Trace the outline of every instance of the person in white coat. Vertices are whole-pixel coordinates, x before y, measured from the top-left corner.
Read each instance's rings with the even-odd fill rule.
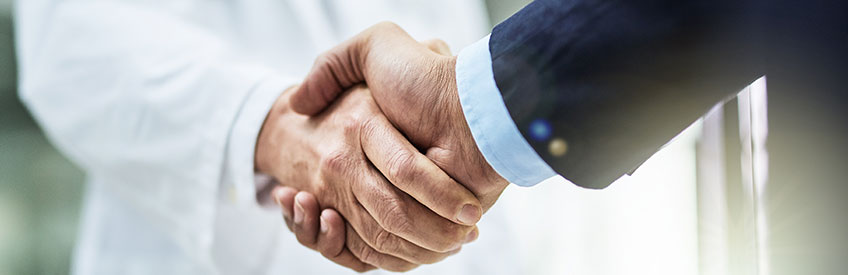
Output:
[[[262,209],[256,198],[267,182],[254,176],[254,150],[259,130],[275,99],[286,89],[299,83],[319,53],[382,19],[396,22],[418,38],[442,38],[455,48],[469,44],[486,32],[483,4],[478,1],[287,1],[115,0],[91,1],[28,0],[15,2],[16,37],[20,76],[20,97],[57,147],[85,171],[88,183],[73,267],[74,274],[293,274],[341,272],[341,268],[295,244],[290,233],[282,232],[279,210]],[[489,262],[440,267],[453,272],[472,271],[512,272]]]

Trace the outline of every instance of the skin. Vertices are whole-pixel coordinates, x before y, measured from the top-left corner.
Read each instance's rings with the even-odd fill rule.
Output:
[[[272,192],[275,202],[281,207],[285,222],[290,231],[296,235],[298,241],[304,246],[319,252],[327,259],[358,272],[365,272],[377,268],[372,265],[364,263],[357,258],[345,247],[346,233],[345,223],[342,217],[333,209],[321,210],[316,198],[311,193],[299,191],[290,187],[279,186]],[[303,218],[294,219],[295,214]]]
[[[463,114],[457,90],[455,72],[456,57],[448,55],[444,42],[433,41],[425,45],[417,42],[398,26],[392,23],[384,22],[373,26],[320,56],[303,84],[295,90],[291,98],[292,110],[305,115],[319,115],[347,89],[361,83],[367,83],[374,99],[387,118],[418,148],[425,152],[427,157],[454,179],[462,184],[480,200],[484,211],[491,207],[508,184],[486,161],[477,147]]]
[[[361,273],[376,269],[374,266],[364,263],[354,256],[345,246],[345,221],[334,209],[321,210],[316,198],[310,193],[297,190],[291,187],[277,186],[272,193],[275,201],[281,208],[285,222],[290,231],[296,235],[298,241],[304,246],[319,252],[326,258],[336,263]],[[477,232],[473,231],[471,236],[469,242],[477,238]],[[452,255],[458,253],[459,249],[449,253]],[[303,217],[298,219],[293,218],[296,216]]]
[[[432,161],[419,152],[383,115],[366,87],[356,86],[339,95],[338,99],[322,113],[311,117],[295,113],[289,108],[291,91],[284,92],[276,101],[264,123],[257,142],[255,161],[259,171],[273,176],[284,186],[307,194],[298,196],[291,215],[301,221],[296,233],[303,244],[326,253],[325,257],[358,271],[367,270],[373,266],[393,271],[407,271],[420,265],[437,262],[456,251],[469,237],[477,234],[474,224],[482,213],[481,204],[471,192],[455,181]],[[329,212],[325,218],[333,235],[330,239],[335,241],[344,231],[345,246],[340,251],[334,241],[321,242],[320,234],[315,238],[317,209],[335,209],[341,216]],[[336,226],[342,219],[346,220],[344,230]],[[466,211],[463,220],[463,209],[472,209],[470,216]],[[334,245],[323,248],[318,245]],[[293,215],[299,211],[304,215]]]

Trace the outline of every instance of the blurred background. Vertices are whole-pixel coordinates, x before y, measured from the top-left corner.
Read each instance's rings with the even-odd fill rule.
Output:
[[[84,185],[84,174],[51,146],[41,131],[18,99],[16,91],[16,69],[12,12],[12,0],[0,0],[0,274],[67,274],[76,233]]]
[[[737,117],[722,116],[728,112],[751,111],[753,95],[743,95],[747,101],[734,102],[729,109],[716,108],[711,118],[693,125],[642,166],[632,177],[625,177],[604,191],[582,190],[558,177],[530,189],[510,186],[491,212],[503,212],[514,219],[504,224],[489,220],[481,224],[481,243],[497,243],[498,234],[489,234],[485,231],[533,232],[521,236],[521,246],[511,250],[483,245],[469,245],[468,253],[513,253],[521,274],[729,274],[728,270],[739,270],[738,274],[756,274],[755,253],[765,245],[756,241],[755,182],[742,180],[723,182],[725,178],[744,177],[721,170],[723,155],[710,154],[723,146],[722,123]],[[67,274],[69,270],[84,186],[84,173],[53,148],[17,98],[12,8],[12,0],[0,0],[0,274]],[[487,0],[487,7],[491,25],[503,20],[530,1]],[[743,135],[754,131],[748,127],[732,134]],[[737,160],[732,165],[745,166]]]

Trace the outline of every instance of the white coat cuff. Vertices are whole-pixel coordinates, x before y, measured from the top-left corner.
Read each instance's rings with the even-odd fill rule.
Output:
[[[456,66],[456,81],[461,104],[467,122],[471,130],[473,138],[484,157],[494,170],[507,180],[520,186],[532,186],[557,174],[537,153],[524,138],[509,114],[494,78],[489,43],[490,35],[461,50],[458,56]]]
[[[271,108],[279,96],[288,88],[296,85],[297,81],[276,76],[270,76],[259,83],[248,95],[239,111],[229,135],[225,165],[224,178],[227,183],[225,197],[233,203],[242,204],[256,204],[258,201],[267,206],[268,201],[260,198],[256,194],[275,182],[268,176],[255,173],[254,160],[255,148],[259,132]]]

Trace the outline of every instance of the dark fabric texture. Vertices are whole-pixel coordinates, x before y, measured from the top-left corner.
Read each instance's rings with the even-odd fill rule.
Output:
[[[846,42],[846,4],[835,1],[715,1],[537,0],[494,28],[490,41],[494,76],[511,116],[528,142],[555,171],[576,184],[588,188],[603,188],[624,174],[630,173],[671,139],[715,105],[732,96],[759,77],[773,73],[774,78],[802,71],[808,76],[812,72],[838,85],[814,85],[815,93],[836,96],[838,108],[844,107],[844,77],[835,73],[844,70]],[[539,138],[531,133],[531,124],[544,120],[552,127],[550,136]],[[568,150],[563,156],[553,156],[548,149],[552,139],[566,140]],[[798,94],[798,90],[775,89]]]

